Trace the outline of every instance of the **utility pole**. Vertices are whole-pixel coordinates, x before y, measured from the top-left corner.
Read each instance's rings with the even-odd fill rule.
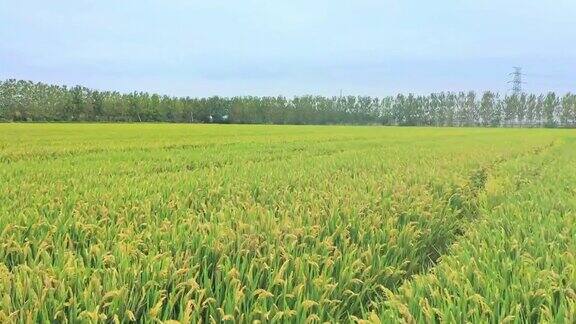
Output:
[[[514,95],[520,95],[522,92],[522,84],[524,83],[522,80],[523,73],[522,72],[522,68],[520,67],[512,67],[514,68],[514,72],[508,74],[512,76],[512,80],[511,80],[507,82],[512,84],[511,92],[512,91]]]

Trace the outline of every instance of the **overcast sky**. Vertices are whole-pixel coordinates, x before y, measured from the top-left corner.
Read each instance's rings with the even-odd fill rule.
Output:
[[[410,1],[406,0],[372,1],[309,0],[273,1],[256,0],[152,1],[143,0],[53,1],[0,0],[0,79],[15,78],[69,85],[80,84],[93,88],[124,91],[141,90],[173,95],[207,96],[212,95],[283,95],[310,94],[337,95],[341,89],[346,94],[373,95],[381,96],[401,92],[425,93],[438,91],[479,90],[491,89],[505,92],[512,66],[522,66],[525,73],[525,89],[532,92],[557,91],[576,91],[576,0],[558,0]]]

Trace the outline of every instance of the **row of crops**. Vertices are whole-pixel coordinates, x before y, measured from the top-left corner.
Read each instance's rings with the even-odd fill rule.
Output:
[[[544,152],[508,162],[497,168],[487,184],[481,200],[483,216],[466,229],[464,234],[431,273],[417,276],[394,292],[379,308],[378,314],[383,321],[403,319],[407,321],[434,322],[441,320],[448,322],[491,322],[508,323],[521,322],[576,323],[576,202],[575,141],[572,137],[560,140],[551,148]]]
[[[0,125],[0,322],[19,322],[246,322],[451,321],[574,321],[576,302],[574,164],[576,157],[574,135],[566,130],[388,128],[366,127],[168,125],[11,125]]]

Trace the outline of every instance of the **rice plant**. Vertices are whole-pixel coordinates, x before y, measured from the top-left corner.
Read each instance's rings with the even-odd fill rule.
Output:
[[[115,124],[111,125],[72,124],[38,125],[5,124],[0,128],[0,322],[123,322],[379,322],[502,322],[574,322],[576,307],[574,164],[576,157],[574,133],[565,130],[390,128],[366,127]]]

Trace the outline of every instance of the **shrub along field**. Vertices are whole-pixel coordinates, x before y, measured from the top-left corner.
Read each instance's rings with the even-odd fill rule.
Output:
[[[183,322],[428,322],[572,322],[576,319],[576,132],[565,130],[412,128],[321,126],[107,124],[5,124],[0,126],[0,322]]]

